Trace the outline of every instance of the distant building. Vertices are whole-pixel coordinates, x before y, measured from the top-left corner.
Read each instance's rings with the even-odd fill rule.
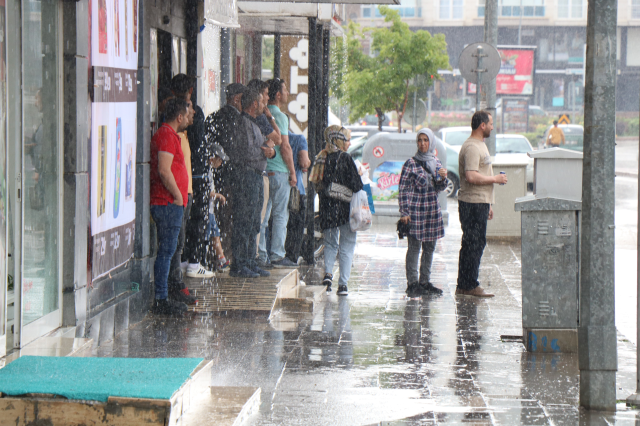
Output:
[[[584,59],[586,44],[587,0],[499,0],[499,20],[498,45],[518,46],[518,35],[520,26],[520,45],[536,46],[533,95],[529,102],[550,111],[568,111],[581,109],[584,97]],[[446,38],[451,67],[455,70],[445,75],[444,81],[437,83],[435,88],[436,94],[434,107],[457,109],[467,108],[470,98],[466,92],[462,77],[456,74],[459,55],[467,44],[483,40],[484,6],[486,0],[402,0],[401,5],[394,7],[414,30],[423,29],[433,33],[443,33]],[[617,111],[638,111],[640,96],[640,6],[640,0],[621,0],[618,4],[618,30]],[[376,6],[348,5],[346,17],[365,26],[384,25],[383,20]]]

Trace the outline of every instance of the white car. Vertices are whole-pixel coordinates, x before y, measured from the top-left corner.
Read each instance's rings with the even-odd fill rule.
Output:
[[[446,191],[449,196],[456,196],[459,188],[459,179],[458,156],[462,144],[470,137],[471,131],[471,127],[451,127],[440,129],[435,135],[444,141],[447,148],[447,167],[449,180],[450,184]],[[496,160],[507,161],[510,159],[517,162],[522,161],[528,163],[526,170],[526,182],[529,189],[533,189],[533,159],[528,157],[527,153],[533,151],[531,144],[525,136],[513,134],[498,134],[496,137]]]

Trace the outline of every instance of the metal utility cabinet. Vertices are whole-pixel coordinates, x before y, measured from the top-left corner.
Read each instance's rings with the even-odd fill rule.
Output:
[[[582,162],[582,153],[559,149],[553,149],[528,154],[534,158],[534,195],[516,199],[515,210],[521,212],[522,290],[522,326],[527,350],[533,352],[577,352],[577,338],[579,289],[580,229]]]

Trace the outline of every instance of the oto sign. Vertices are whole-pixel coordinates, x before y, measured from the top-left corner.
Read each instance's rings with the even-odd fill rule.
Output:
[[[380,146],[378,146],[373,149],[373,155],[377,158],[382,158],[384,155],[384,149]]]

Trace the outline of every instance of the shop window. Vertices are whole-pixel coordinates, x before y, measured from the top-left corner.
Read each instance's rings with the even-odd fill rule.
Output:
[[[637,47],[640,43],[640,28],[627,28],[627,66],[640,66],[640,51]]]
[[[632,19],[640,19],[640,0],[632,0],[631,11],[631,15]]]
[[[394,6],[389,6],[390,8],[395,10],[399,13],[401,17],[406,18],[422,17],[421,8],[416,5],[417,0],[402,0],[400,5]],[[377,6],[362,6],[361,9],[363,18],[383,18]]]
[[[584,15],[584,7],[586,3],[584,0],[558,0],[558,18],[571,19],[582,19]]]
[[[478,5],[478,17],[483,18],[485,15],[485,0],[479,0]]]
[[[545,11],[544,0],[502,0],[499,4],[499,12],[501,17],[517,17],[521,16],[528,17],[545,17]]]
[[[447,20],[454,20],[463,19],[463,0],[440,0],[440,11],[439,15],[440,19]]]

